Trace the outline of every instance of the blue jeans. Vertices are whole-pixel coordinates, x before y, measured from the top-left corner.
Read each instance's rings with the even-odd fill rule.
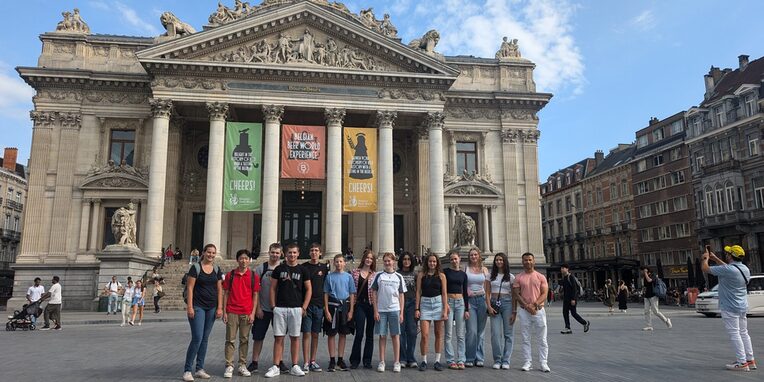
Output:
[[[513,347],[513,326],[510,322],[512,313],[512,300],[511,296],[501,296],[500,300],[501,304],[497,315],[491,317],[491,339],[492,351],[494,363],[499,363],[509,365]]]
[[[116,313],[118,310],[118,306],[119,296],[115,293],[111,293],[108,298],[108,305],[107,312],[110,313]]]
[[[448,298],[449,311],[448,318],[445,324],[445,358],[447,364],[454,363],[465,363],[465,322],[464,318],[465,308],[464,299],[460,299]],[[454,349],[452,341],[452,336],[454,329],[454,320],[456,328],[456,354],[454,354]]]
[[[360,302],[356,304],[354,312],[355,332],[353,344],[350,359],[351,365],[358,365],[362,361],[364,366],[371,365],[371,361],[374,348],[374,330],[375,324],[373,308],[371,304],[364,302]],[[363,349],[363,356],[361,356],[361,347],[365,334],[366,340]]]
[[[396,336],[400,335],[400,331],[401,329],[399,320],[400,312],[398,309],[398,311],[386,312],[379,312],[380,320],[376,323],[375,330],[375,334],[382,337],[386,337],[388,335],[392,336]]]
[[[195,314],[193,319],[188,319],[190,325],[192,338],[187,350],[184,371],[187,372],[192,372],[196,370],[204,369],[204,364],[208,342],[208,338],[212,329],[215,319],[216,308],[205,309],[194,306],[194,312]],[[193,370],[194,360],[196,360],[196,368]]]
[[[476,361],[484,362],[484,335],[487,317],[487,309],[485,301],[485,295],[469,297],[469,308],[470,316],[466,326],[466,359],[467,363],[472,363]]]
[[[415,352],[417,333],[417,321],[415,317],[415,313],[416,303],[415,299],[408,299],[404,301],[404,321],[401,325],[400,356],[401,363],[416,363]]]

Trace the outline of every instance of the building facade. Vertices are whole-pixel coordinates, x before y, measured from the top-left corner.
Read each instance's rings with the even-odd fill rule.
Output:
[[[18,150],[14,148],[5,148],[4,155],[0,160],[0,219],[2,219],[0,227],[0,305],[5,305],[6,301],[12,296],[14,271],[10,268],[20,251],[21,235],[24,219],[24,211],[27,193],[27,178],[24,165],[17,163]]]
[[[687,147],[685,143],[685,131],[684,110],[663,120],[651,119],[648,126],[636,132],[637,149],[632,164],[632,173],[639,258],[642,264],[655,267],[659,259],[667,285],[679,287],[686,284],[688,272],[688,258],[694,265],[698,252],[698,247],[695,224],[693,192]]]
[[[552,96],[535,90],[532,62],[521,57],[516,40],[497,42],[496,58],[446,57],[436,51],[439,33],[433,30],[404,45],[388,17],[378,21],[370,9],[354,15],[343,4],[316,0],[265,0],[258,6],[230,9],[220,4],[200,33],[168,12],[161,16],[168,33],[149,38],[91,34],[84,21],[62,22],[55,32],[41,34],[42,50],[38,66],[17,68],[22,78],[36,90],[30,174],[29,208],[23,250],[16,262],[16,284],[29,283],[36,275],[65,274],[65,297],[75,307],[87,308],[96,294],[98,281],[111,276],[102,270],[104,246],[114,242],[108,222],[116,209],[132,201],[137,207],[137,244],[143,254],[117,276],[138,273],[154,264],[164,245],[178,246],[186,253],[207,243],[216,244],[225,259],[242,247],[263,253],[271,242],[321,243],[327,256],[351,249],[358,254],[367,246],[380,253],[401,249],[442,254],[453,244],[451,229],[459,217],[470,216],[475,226],[473,242],[487,252],[506,252],[517,265],[523,252],[543,254],[537,168],[538,112]],[[262,209],[256,212],[223,212],[223,154],[226,122],[261,122],[264,126],[262,157]],[[346,212],[343,208],[342,151],[345,127],[374,128],[378,143],[378,205],[376,213]],[[286,179],[280,177],[281,127],[286,124],[324,126],[326,134],[326,175],[318,179]]]
[[[739,244],[746,249],[748,265],[755,274],[764,270],[764,258],[762,253],[764,246],[764,158],[762,154],[762,129],[764,125],[764,114],[762,110],[762,76],[764,72],[764,59],[760,58],[749,62],[749,57],[741,54],[737,69],[721,69],[712,66],[705,78],[706,92],[699,106],[690,108],[685,114],[687,126],[687,140],[692,166],[692,181],[698,225],[697,233],[700,247],[709,244],[718,252],[725,245]]]

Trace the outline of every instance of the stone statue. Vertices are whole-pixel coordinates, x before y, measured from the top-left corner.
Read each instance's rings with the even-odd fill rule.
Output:
[[[162,26],[167,30],[163,36],[173,37],[180,37],[184,36],[189,35],[196,32],[195,29],[188,24],[181,21],[171,12],[165,12],[161,15],[160,19]]]
[[[89,26],[85,23],[80,14],[78,8],[74,8],[73,12],[66,11],[62,13],[63,20],[58,23],[56,29],[57,32],[90,34],[90,30]]]
[[[127,208],[121,206],[114,214],[111,222],[112,232],[118,245],[136,246],[136,211],[135,206],[131,201],[127,206]]]
[[[390,19],[390,15],[386,13],[383,17],[384,17],[382,21],[379,26],[380,32],[385,36],[393,38],[397,38],[397,34],[398,30],[392,23]]]
[[[495,58],[499,59],[516,58],[521,58],[521,55],[519,51],[518,40],[516,39],[509,41],[507,37],[505,36],[499,49],[496,53]]]
[[[455,209],[454,226],[453,224],[452,234],[454,238],[454,242],[455,246],[474,246],[476,235],[476,226],[473,219],[461,211],[458,205]]]
[[[359,17],[362,24],[371,29],[388,37],[395,38],[397,37],[397,29],[391,22],[389,14],[385,14],[383,20],[377,20],[373,12],[373,8],[368,8],[359,12]]]
[[[438,31],[433,29],[424,34],[422,38],[414,40],[409,43],[409,47],[421,50],[430,55],[435,55],[435,48],[439,41],[440,37]]]

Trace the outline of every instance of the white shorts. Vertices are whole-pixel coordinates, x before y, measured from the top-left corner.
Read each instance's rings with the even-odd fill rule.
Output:
[[[273,324],[274,336],[280,337],[288,335],[291,337],[299,337],[301,333],[302,315],[302,308],[300,307],[293,308],[275,307],[273,310]]]

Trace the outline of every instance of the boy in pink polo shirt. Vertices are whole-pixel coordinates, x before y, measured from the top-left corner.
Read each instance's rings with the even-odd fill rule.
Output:
[[[518,312],[518,317],[521,330],[521,336],[522,340],[521,347],[524,362],[521,370],[528,371],[532,368],[531,342],[530,337],[532,331],[536,331],[535,335],[539,344],[539,351],[540,371],[550,372],[547,362],[548,353],[547,334],[547,325],[544,305],[548,291],[548,284],[545,276],[535,270],[535,259],[533,254],[525,252],[522,256],[523,271],[516,276],[513,286],[513,300],[514,310]],[[520,310],[516,309],[519,304]]]

